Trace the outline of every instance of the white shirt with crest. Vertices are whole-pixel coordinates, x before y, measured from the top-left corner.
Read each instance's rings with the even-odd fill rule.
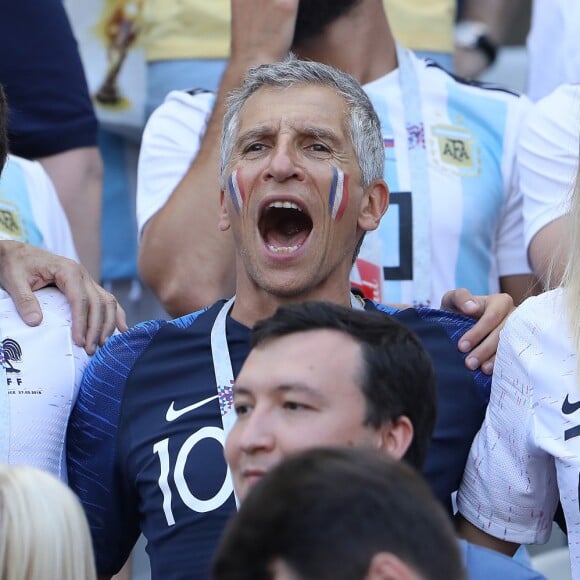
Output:
[[[71,333],[71,315],[68,301],[61,292],[53,288],[45,288],[35,293],[43,311],[43,321],[39,327],[28,327],[20,318],[11,299],[4,291],[0,291],[0,379],[8,396],[8,414],[4,408],[4,416],[0,426],[0,437],[7,443],[3,460],[11,464],[26,464],[40,468],[66,481],[65,440],[68,419],[77,395],[83,372],[90,358],[83,349],[73,344]]]

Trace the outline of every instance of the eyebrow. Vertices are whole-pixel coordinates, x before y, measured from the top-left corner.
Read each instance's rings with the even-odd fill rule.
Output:
[[[314,126],[308,125],[307,126],[295,128],[297,131],[302,134],[329,142],[335,145],[339,144],[340,140],[338,135],[332,130]],[[236,145],[241,145],[255,139],[267,138],[275,136],[277,130],[269,125],[262,125],[244,132],[239,135],[236,141]]]
[[[339,144],[339,137],[335,132],[331,130],[313,126],[306,126],[300,129],[301,133],[323,140],[328,141],[334,144]]]
[[[263,125],[258,127],[248,130],[243,133],[239,134],[235,145],[239,145],[255,139],[274,136],[275,130],[271,126]]]
[[[318,391],[303,383],[296,382],[294,383],[284,383],[275,387],[274,391],[277,393],[301,393],[314,398],[316,400],[321,403],[327,402],[327,398]],[[233,390],[233,396],[239,395],[254,396],[251,388],[240,385],[234,383]]]

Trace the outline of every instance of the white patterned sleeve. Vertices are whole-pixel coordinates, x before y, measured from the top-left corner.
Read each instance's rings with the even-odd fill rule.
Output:
[[[535,235],[544,227],[554,220],[563,216],[568,210],[569,197],[573,189],[578,162],[578,152],[579,142],[578,125],[580,121],[580,87],[576,85],[562,85],[557,90],[534,105],[528,116],[520,137],[517,155],[519,175],[519,185],[523,198],[523,210],[525,245],[527,249]]]
[[[209,115],[212,109],[214,97],[212,93],[192,95],[184,91],[173,91],[167,97],[163,104],[156,109],[149,119],[144,130],[139,153],[137,180],[136,208],[139,238],[148,220],[163,207],[188,170],[192,161],[197,155]]]
[[[550,537],[553,516],[558,500],[558,492],[553,458],[537,445],[537,418],[538,388],[530,374],[531,365],[541,364],[542,350],[538,340],[538,327],[527,322],[525,304],[512,314],[501,334],[494,371],[490,401],[482,427],[473,443],[457,498],[458,510],[467,520],[487,533],[500,539],[517,543],[544,543]]]

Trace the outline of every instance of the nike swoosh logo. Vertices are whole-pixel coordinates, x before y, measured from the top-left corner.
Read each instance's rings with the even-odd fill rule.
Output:
[[[580,401],[579,401],[575,403],[570,403],[569,401],[568,394],[562,406],[562,412],[566,415],[567,415],[571,414],[580,409]]]
[[[193,404],[180,409],[175,409],[174,405],[176,401],[172,401],[172,402],[167,411],[166,416],[166,421],[171,422],[188,413],[199,408],[208,403],[218,398],[220,395],[215,395],[203,400]]]

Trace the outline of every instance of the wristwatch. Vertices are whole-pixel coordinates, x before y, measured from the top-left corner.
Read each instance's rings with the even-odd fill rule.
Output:
[[[454,38],[455,42],[455,46],[466,49],[478,50],[484,54],[488,62],[488,65],[492,65],[496,59],[498,48],[496,44],[489,38],[489,27],[484,23],[475,21],[465,20],[457,23],[455,27],[455,33]]]

